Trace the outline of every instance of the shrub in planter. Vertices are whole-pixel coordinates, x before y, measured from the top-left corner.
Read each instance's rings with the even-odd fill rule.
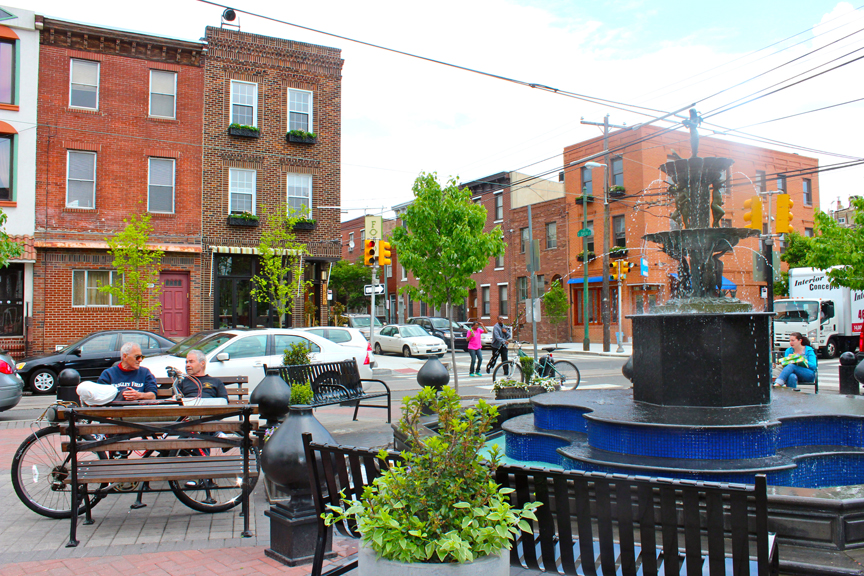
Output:
[[[496,380],[493,384],[493,389],[496,399],[509,399],[526,398],[543,393],[561,390],[560,382],[554,378],[544,377],[536,377],[529,383],[521,382],[511,378],[507,378]]]
[[[244,125],[237,123],[231,123],[228,130],[230,135],[249,137],[258,138],[260,135],[260,129],[254,126]]]
[[[618,257],[626,257],[628,253],[628,249],[626,247],[622,247],[618,246],[619,247],[614,247],[610,249],[609,256],[613,258]]]
[[[317,135],[313,132],[308,132],[301,130],[290,130],[286,135],[288,141],[298,143],[315,143],[317,140]]]
[[[408,438],[409,450],[403,453],[404,462],[395,464],[365,489],[360,499],[349,501],[346,508],[332,507],[324,517],[328,525],[348,519],[356,520],[364,545],[374,550],[378,557],[391,561],[414,563],[463,563],[498,555],[512,546],[512,537],[521,530],[530,531],[526,518],[535,520],[536,502],[517,510],[509,505],[507,494],[514,490],[501,488],[494,481],[494,473],[499,463],[499,453],[494,449],[489,463],[479,456],[485,442],[485,433],[492,428],[498,410],[481,399],[476,407],[462,411],[459,396],[447,385],[438,393],[427,386],[417,396],[405,399],[399,428]],[[418,421],[424,416],[423,407],[430,407],[439,419],[438,435],[422,438]]]
[[[286,366],[310,364],[310,360],[309,355],[311,351],[307,345],[296,341],[283,351],[283,365]]]
[[[533,357],[529,356],[520,356],[519,359],[523,375],[523,381],[527,382],[531,380],[534,373],[534,361]]]
[[[317,225],[316,220],[309,217],[302,217],[295,220],[292,226],[293,230],[314,230]]]
[[[228,224],[231,225],[255,227],[259,225],[259,217],[249,212],[243,212],[241,213],[233,213],[228,216]]]
[[[624,196],[626,191],[624,187],[620,185],[614,185],[609,188],[608,193],[610,197],[619,197]]]
[[[314,396],[311,385],[308,383],[294,383],[291,387],[291,405],[308,405],[312,403]]]

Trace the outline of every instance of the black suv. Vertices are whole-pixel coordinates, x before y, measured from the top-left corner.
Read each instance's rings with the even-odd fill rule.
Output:
[[[429,334],[443,339],[449,349],[450,343],[450,337],[451,323],[447,318],[439,317],[419,316],[408,319],[408,324],[412,324],[422,326]],[[456,350],[467,350],[467,342],[466,331],[454,321],[452,324],[454,343]]]

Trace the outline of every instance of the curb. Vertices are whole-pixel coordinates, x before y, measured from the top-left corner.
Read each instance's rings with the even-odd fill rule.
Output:
[[[617,357],[620,358],[625,359],[629,358],[632,354],[627,352],[623,353],[609,352],[599,352],[579,350],[569,350],[559,349],[553,353],[557,355],[564,354],[591,356]]]

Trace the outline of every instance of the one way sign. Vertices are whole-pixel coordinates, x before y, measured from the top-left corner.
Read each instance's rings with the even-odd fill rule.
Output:
[[[375,295],[384,294],[384,284],[377,284],[375,285],[364,285],[364,294],[370,297],[373,293],[373,288]]]

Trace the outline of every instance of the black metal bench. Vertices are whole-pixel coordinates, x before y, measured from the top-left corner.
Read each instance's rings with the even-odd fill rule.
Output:
[[[530,522],[532,534],[521,532],[510,554],[511,565],[554,573],[595,575],[600,574],[648,574],[773,575],[778,573],[778,557],[774,535],[768,532],[766,476],[757,474],[754,485],[726,484],[508,466],[501,466],[496,473],[497,483],[515,490],[509,497],[516,508],[530,501],[543,503],[537,510],[538,522]],[[321,576],[328,530],[320,516],[329,504],[340,506],[343,498],[358,498],[364,488],[385,470],[389,462],[378,459],[376,450],[313,443],[309,434],[302,435],[318,520],[318,534],[311,576]],[[356,557],[352,557],[328,571],[326,576],[337,576],[356,568]],[[352,523],[336,524],[343,536],[360,537]],[[389,461],[399,460],[399,454],[391,451]]]
[[[387,409],[387,422],[391,423],[391,391],[385,382],[375,379],[361,379],[355,359],[347,361],[275,367],[271,368],[265,366],[265,373],[270,374],[278,371],[279,376],[290,385],[294,382],[310,384],[314,394],[313,407],[341,404],[355,406],[353,420],[357,420],[357,415],[360,407]],[[364,389],[364,383],[375,383],[383,386],[384,391],[368,391]],[[386,405],[376,404],[361,404],[362,401],[376,398],[386,398]]]

